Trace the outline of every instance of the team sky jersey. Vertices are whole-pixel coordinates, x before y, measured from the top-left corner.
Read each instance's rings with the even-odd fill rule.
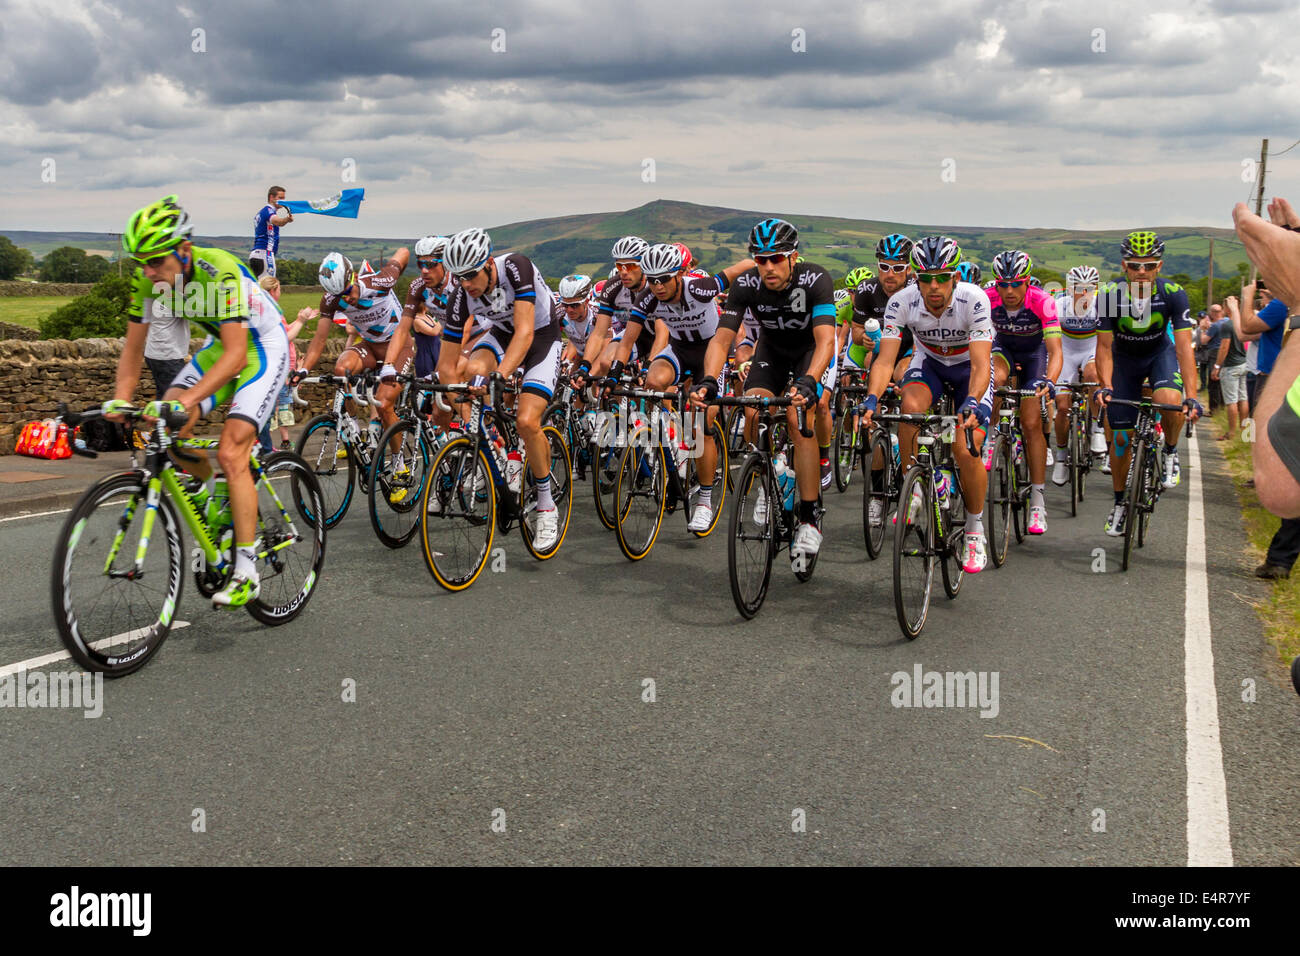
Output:
[[[715,297],[727,288],[727,282],[722,273],[711,277],[681,277],[679,299],[672,301],[660,301],[648,286],[637,296],[628,321],[645,325],[647,319],[660,320],[667,325],[671,340],[699,342],[712,338],[718,326],[719,318]]]
[[[550,289],[527,257],[516,252],[495,257],[496,284],[485,291],[482,297],[470,296],[463,284],[456,287],[449,301],[444,336],[447,341],[461,343],[471,316],[478,317],[480,325],[504,333],[507,338],[514,335],[514,302],[519,301],[534,305],[533,327],[535,332],[548,327],[558,327],[553,310],[553,299]]]
[[[744,311],[749,310],[757,321],[764,337],[775,347],[785,350],[810,347],[814,340],[812,329],[817,326],[835,326],[836,312],[832,277],[821,266],[801,260],[794,264],[790,283],[781,290],[769,290],[763,283],[755,266],[736,278],[728,295],[726,306],[719,323],[723,327],[734,331],[739,329]]]
[[[231,253],[221,249],[195,247],[191,249],[193,273],[178,289],[168,286],[161,296],[139,266],[135,269],[132,281],[132,295],[127,314],[129,321],[147,323],[153,318],[183,316],[208,334],[219,340],[222,325],[231,322],[245,322],[252,336],[258,338],[281,328],[281,311],[273,299],[262,289],[244,264]]]
[[[922,354],[942,364],[951,366],[969,362],[969,343],[973,341],[992,341],[993,337],[989,300],[981,288],[972,283],[958,281],[949,305],[939,317],[933,316],[926,307],[921,289],[914,285],[910,285],[891,296],[886,307],[882,339],[901,339],[904,329],[911,329],[917,347]]]
[[[1179,284],[1157,277],[1148,289],[1150,297],[1144,300],[1131,297],[1128,283],[1106,283],[1099,287],[1096,303],[1100,331],[1113,333],[1113,350],[1136,356],[1145,356],[1173,346],[1175,331],[1192,328],[1187,294]]]
[[[1021,307],[1012,314],[1004,304],[996,287],[985,291],[990,307],[990,317],[996,333],[996,346],[1020,352],[1034,351],[1041,345],[1046,337],[1060,337],[1060,324],[1054,300],[1040,288],[1029,285]]]
[[[611,316],[611,329],[614,335],[621,335],[631,314],[636,298],[649,289],[644,282],[640,290],[630,290],[624,287],[621,281],[615,279],[608,282],[600,294],[598,302],[599,313]],[[653,320],[646,325],[648,329],[653,329]]]
[[[1061,333],[1066,337],[1074,339],[1085,339],[1095,337],[1098,327],[1098,319],[1095,298],[1090,304],[1086,313],[1081,316],[1076,314],[1073,296],[1068,293],[1056,295],[1055,300]]]
[[[456,286],[455,280],[448,272],[441,287],[435,288],[425,280],[423,276],[417,277],[410,285],[403,307],[403,315],[413,316],[418,313],[422,313],[432,320],[441,322],[445,321],[450,297]]]
[[[340,296],[323,293],[319,310],[323,319],[332,318],[335,323],[350,325],[363,338],[371,342],[382,343],[390,340],[401,319],[402,308],[393,290],[402,270],[398,262],[390,261],[383,269],[358,276],[357,282],[360,287],[358,302],[355,306]]]
[[[563,333],[580,353],[584,350],[593,328],[595,319],[598,313],[598,307],[594,298],[589,304],[587,313],[583,316],[581,321],[574,321],[569,318],[567,312],[557,298],[553,307],[555,318]]]
[[[254,225],[255,232],[253,250],[268,250],[273,254],[277,252],[280,233],[280,227],[270,224],[271,218],[276,215],[276,204],[267,204],[255,214]]]
[[[877,278],[860,281],[853,291],[853,322],[863,324],[870,318],[876,319],[883,329],[885,312],[890,296],[884,289]],[[904,329],[898,357],[906,356],[912,351],[913,341],[910,329]],[[860,365],[865,356],[865,349],[862,345],[851,347],[862,351],[850,353]],[[910,275],[905,288],[915,286],[915,277]]]

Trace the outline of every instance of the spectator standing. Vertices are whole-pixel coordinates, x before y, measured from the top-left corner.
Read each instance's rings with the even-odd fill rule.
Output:
[[[159,300],[154,299],[144,350],[145,361],[155,383],[156,397],[161,398],[176,377],[189,361],[190,332],[189,321],[184,315],[177,316],[158,308]]]
[[[256,278],[265,274],[274,277],[277,275],[275,258],[278,250],[280,228],[295,219],[291,213],[278,207],[278,203],[286,197],[285,187],[273,186],[268,190],[267,204],[259,209],[254,218],[254,227],[255,231],[252,250],[249,256],[250,270]]]
[[[1219,383],[1227,413],[1227,430],[1218,440],[1231,440],[1238,426],[1250,415],[1246,391],[1247,357],[1242,341],[1237,330],[1239,322],[1234,304],[1230,304],[1230,316],[1223,320],[1220,347],[1215,355],[1211,378]]]
[[[1207,313],[1206,322],[1203,332],[1197,331],[1197,341],[1201,342],[1205,353],[1206,361],[1206,367],[1203,375],[1209,395],[1209,409],[1215,409],[1221,405],[1220,390],[1217,386],[1217,380],[1213,378],[1211,374],[1214,362],[1221,344],[1223,327],[1214,314]]]
[[[1212,354],[1208,342],[1208,331],[1210,324],[1207,313],[1202,311],[1198,313],[1198,320],[1194,335],[1194,353],[1199,375],[1199,385],[1201,393],[1208,393],[1210,382],[1209,374],[1212,363]]]
[[[272,422],[279,426],[282,448],[290,448],[288,428],[295,425],[292,389],[285,378],[278,395],[276,412],[264,427],[258,439],[263,451],[268,453],[274,449],[271,433]],[[297,367],[297,355],[294,340],[306,322],[318,315],[315,309],[307,307],[301,310],[293,323],[287,323],[281,313],[281,321],[284,326],[289,340],[290,358],[289,366],[290,372]],[[259,284],[278,305],[281,297],[281,284],[275,276],[265,275],[259,279]]]

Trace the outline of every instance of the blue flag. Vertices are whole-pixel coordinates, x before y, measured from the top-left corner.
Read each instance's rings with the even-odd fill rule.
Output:
[[[294,214],[307,213],[346,218],[358,218],[360,203],[364,198],[365,188],[353,188],[344,190],[325,199],[312,201],[292,200],[282,200],[277,204],[284,207]]]

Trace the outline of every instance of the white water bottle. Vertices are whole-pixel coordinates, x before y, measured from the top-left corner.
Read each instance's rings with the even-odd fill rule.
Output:
[[[507,484],[512,493],[519,494],[522,484],[523,459],[519,451],[515,450],[508,453],[505,469]]]

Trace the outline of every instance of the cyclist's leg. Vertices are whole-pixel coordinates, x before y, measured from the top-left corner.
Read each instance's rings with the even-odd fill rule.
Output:
[[[543,331],[534,340],[520,366],[525,370],[521,393],[516,404],[516,422],[520,438],[526,450],[531,473],[539,484],[539,510],[551,510],[549,484],[551,457],[549,441],[542,433],[542,415],[553,397],[558,374],[562,343],[552,330],[548,335]]]
[[[928,360],[920,351],[914,353],[910,366],[903,378],[900,402],[900,411],[905,414],[925,414],[938,403],[944,383],[940,377],[942,365]],[[916,456],[917,427],[906,424],[899,424],[898,434],[902,468],[911,468]]]
[[[1117,503],[1121,501],[1126,487],[1132,448],[1131,441],[1138,410],[1131,407],[1110,405],[1107,410],[1107,437],[1111,447],[1112,484]],[[1131,401],[1140,400],[1149,363],[1146,359],[1130,357],[1115,350],[1113,360],[1112,383],[1114,398]]]
[[[387,385],[381,384],[375,389],[375,398],[381,421],[385,430],[397,422],[395,403],[401,391],[401,386],[395,382]],[[405,348],[398,355],[389,355],[389,343],[384,343],[381,350],[376,357],[377,361],[393,365],[400,375],[410,375],[415,352],[414,343],[408,340]],[[400,437],[394,436],[392,450],[396,451],[400,444]]]
[[[1153,390],[1152,397],[1155,402],[1179,405],[1183,402],[1183,382],[1177,361],[1176,350],[1171,346],[1158,353],[1153,362],[1149,379]],[[1166,446],[1166,450],[1175,450],[1185,418],[1182,411],[1160,411]]]
[[[370,343],[363,340],[343,350],[336,362],[333,374],[339,376],[359,373],[365,370],[377,368]],[[360,414],[356,404],[353,400],[347,398],[345,405],[348,413],[355,417]],[[362,422],[363,430],[366,423]]]
[[[175,378],[163,397],[167,400],[176,399],[185,390],[196,384],[212,367],[223,353],[220,341],[209,335],[202,347]],[[174,444],[168,448],[168,455],[174,464],[189,474],[204,481],[210,480],[213,473],[213,466],[206,452],[197,449],[180,451]],[[192,412],[186,425],[179,430],[178,434],[185,438],[191,437],[199,417],[212,411],[218,402],[228,401],[233,392],[233,386],[223,386],[217,393],[200,403]]]

